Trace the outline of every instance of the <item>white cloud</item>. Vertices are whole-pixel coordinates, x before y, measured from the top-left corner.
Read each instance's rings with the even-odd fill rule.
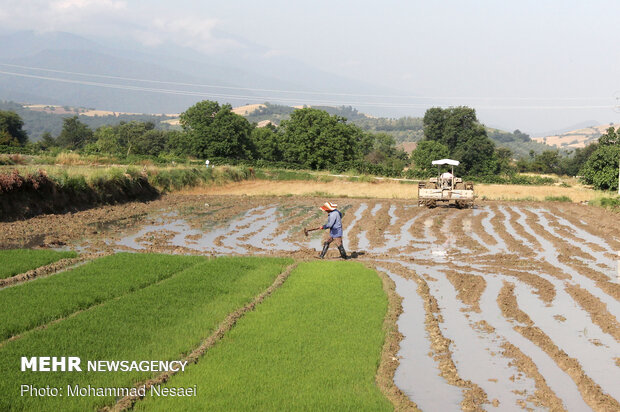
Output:
[[[141,37],[146,40],[145,45],[149,42],[153,42],[157,39],[161,42],[165,40],[198,50],[207,53],[211,53],[236,49],[243,46],[233,39],[227,39],[214,35],[214,30],[218,24],[217,19],[208,19],[196,17],[185,17],[158,18],[154,19],[152,25],[143,31]]]
[[[218,20],[194,15],[182,15],[168,14],[163,17],[161,12],[153,8],[137,6],[130,2],[119,0],[56,0],[52,1],[36,0],[3,0],[3,6],[0,12],[0,26],[10,30],[34,30],[39,32],[56,31],[63,31],[84,35],[120,38],[124,36],[148,46],[156,46],[166,42],[208,53],[214,53],[239,49],[242,45],[235,40],[215,35],[214,32],[218,25]]]
[[[52,8],[63,11],[74,9],[83,10],[124,10],[127,6],[126,1],[104,0],[61,0],[50,3]]]
[[[286,54],[283,50],[275,49],[270,49],[263,54],[263,57],[266,58],[278,57]]]
[[[60,30],[82,34],[86,33],[90,34],[101,28],[103,24],[112,24],[123,21],[127,3],[119,0],[57,0],[52,2],[39,0],[3,0],[4,13],[0,15],[0,24],[6,28],[16,30],[26,30],[47,31]]]

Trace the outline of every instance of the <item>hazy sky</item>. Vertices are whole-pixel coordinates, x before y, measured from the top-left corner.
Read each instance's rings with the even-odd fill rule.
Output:
[[[271,53],[291,56],[324,70],[388,87],[398,92],[418,96],[407,101],[425,104],[425,98],[443,98],[446,105],[466,104],[477,108],[481,120],[487,124],[522,129],[532,132],[562,127],[588,120],[620,122],[620,114],[612,109],[620,95],[620,1],[521,0],[517,1],[327,1],[297,2],[288,0],[262,1],[192,1],[54,0],[50,1],[0,0],[0,26],[11,29],[61,30],[84,35],[109,36],[128,36],[141,43],[154,45],[167,40],[213,53],[235,50],[241,46],[232,38],[220,33],[229,33],[267,47]]]

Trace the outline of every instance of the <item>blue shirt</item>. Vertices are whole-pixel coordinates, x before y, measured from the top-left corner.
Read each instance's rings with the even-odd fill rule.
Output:
[[[322,229],[330,229],[330,236],[333,238],[338,238],[342,237],[343,233],[342,228],[342,220],[341,222],[342,215],[340,211],[336,210],[328,213],[328,220],[326,224],[322,226]]]

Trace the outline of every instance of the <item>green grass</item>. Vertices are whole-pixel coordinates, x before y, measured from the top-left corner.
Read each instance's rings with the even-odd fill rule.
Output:
[[[197,397],[169,399],[148,396],[136,404],[136,410],[147,411],[196,410],[224,411],[283,410],[325,411],[394,410],[391,404],[374,384],[384,337],[382,326],[387,307],[387,301],[379,276],[359,263],[343,262],[313,262],[300,264],[283,286],[253,311],[245,315],[230,332],[195,365],[191,365],[184,373],[175,375],[166,386],[171,387],[190,387],[197,384]]]
[[[545,201],[560,202],[572,202],[572,200],[570,197],[563,195],[565,196],[547,196],[545,197]]]
[[[168,255],[120,253],[101,258],[71,270],[54,275],[0,290],[0,313],[8,314],[0,324],[0,340],[6,339],[12,336],[46,323],[121,295],[140,289],[169,277],[175,273],[203,261],[203,257],[193,257]]]
[[[13,249],[15,250],[0,250],[0,278],[7,278],[55,262],[64,258],[72,258],[77,257],[77,253],[68,251],[63,252],[48,250]]]
[[[620,196],[616,197],[600,197],[595,199],[590,202],[591,205],[597,206],[613,210],[620,210]]]
[[[287,181],[291,180],[310,181],[315,181],[319,180],[319,176],[313,173],[305,171],[282,169],[257,169],[255,172],[255,177],[258,179],[266,180]]]
[[[19,371],[20,356],[79,356],[85,366],[87,360],[169,360],[180,359],[201,343],[229,313],[249,302],[256,295],[268,287],[291,260],[271,258],[225,258],[206,260],[158,283],[89,310],[44,329],[29,333],[19,340],[8,342],[0,348],[0,369],[4,372],[0,383],[0,410],[75,411],[91,410],[116,402],[112,397],[20,397],[20,384],[25,383],[40,387],[47,385],[64,388],[66,395],[66,385],[90,385],[100,387],[126,387],[153,376],[150,372],[129,372],[101,373],[84,371],[80,373],[56,372],[43,373]]]

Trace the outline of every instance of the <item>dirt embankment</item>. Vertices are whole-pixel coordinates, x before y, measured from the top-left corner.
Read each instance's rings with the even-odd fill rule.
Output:
[[[102,179],[90,186],[83,180],[76,179],[70,184],[62,185],[48,177],[44,171],[39,171],[33,174],[22,176],[16,170],[7,174],[0,174],[0,221],[11,221],[46,214],[73,212],[102,205],[123,203],[133,201],[146,201],[156,199],[160,194],[158,190],[149,183],[147,177],[142,175],[136,176],[125,175],[121,178]]]

